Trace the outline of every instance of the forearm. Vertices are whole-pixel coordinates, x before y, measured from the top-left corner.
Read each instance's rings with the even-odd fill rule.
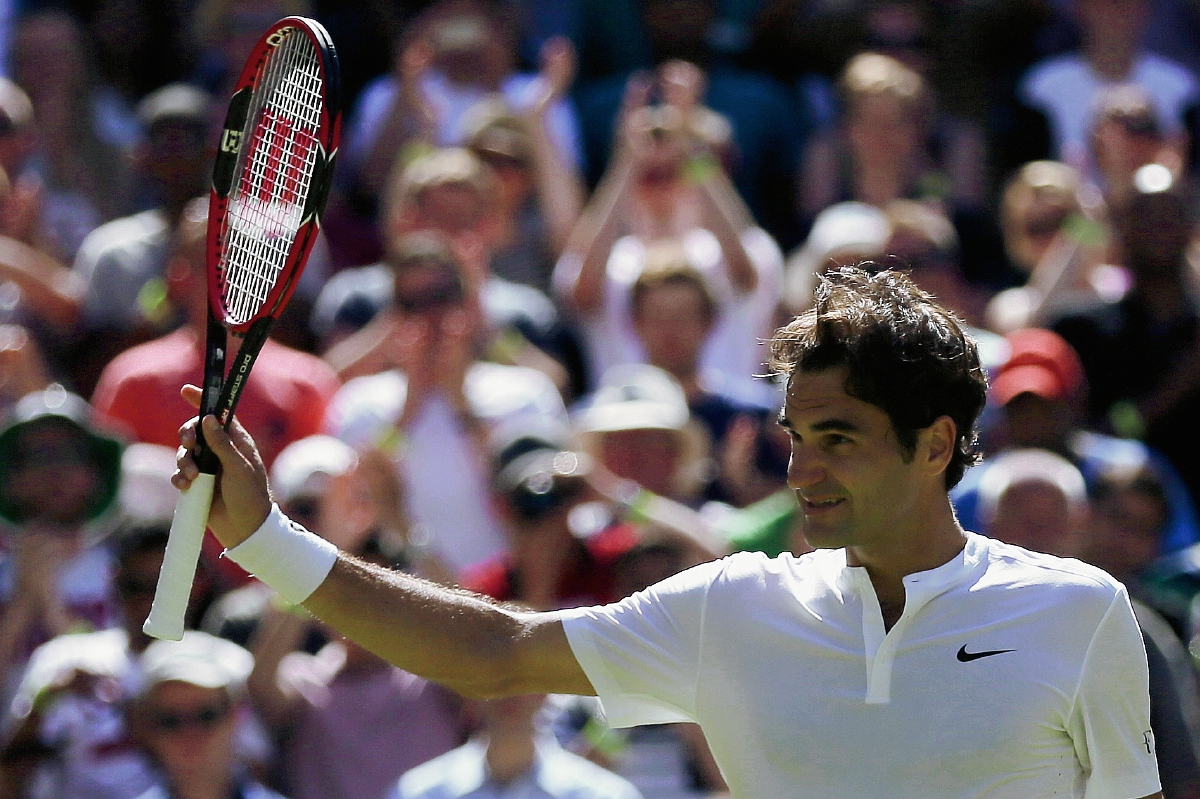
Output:
[[[564,161],[548,135],[545,119],[538,114],[528,121],[533,145],[539,203],[544,218],[549,239],[555,255],[560,255],[566,248],[572,231],[579,219],[583,205],[584,193],[582,181],[576,169]]]
[[[279,682],[279,665],[287,654],[297,649],[309,627],[310,621],[300,617],[289,611],[276,608],[273,604],[268,607],[251,643],[251,650],[254,656],[254,668],[247,681],[247,688],[251,699],[260,716],[273,728],[284,727],[290,720],[296,704],[296,696],[285,693]]]
[[[561,623],[555,614],[519,613],[495,604],[486,598],[366,563],[340,552],[331,544],[292,522],[274,508],[253,534],[243,539],[226,535],[226,543],[242,542],[227,551],[228,557],[278,591],[286,599],[305,608],[344,635],[397,666],[472,697],[551,692],[587,693],[592,690],[569,646]]]
[[[717,239],[722,251],[732,285],[743,294],[751,292],[757,287],[758,275],[752,259],[742,243],[741,234],[754,224],[751,216],[720,167],[714,163],[707,167],[708,174],[698,184],[705,225]]]
[[[36,314],[60,330],[70,329],[77,320],[86,287],[82,278],[70,269],[49,256],[14,239],[0,235],[0,277],[10,280],[20,288],[26,300]]]
[[[345,635],[403,669],[442,684],[469,698],[535,693],[594,693],[572,658],[566,668],[554,665],[560,660],[551,649],[570,651],[560,624],[553,614],[519,613],[500,606],[483,597],[368,564],[342,554],[323,583],[304,604],[307,609]]]
[[[570,300],[583,313],[595,312],[602,304],[608,257],[620,234],[618,223],[618,211],[625,196],[631,167],[618,157],[618,161],[597,190],[596,195],[581,217],[572,234],[567,250],[579,258],[581,265],[570,291]]]

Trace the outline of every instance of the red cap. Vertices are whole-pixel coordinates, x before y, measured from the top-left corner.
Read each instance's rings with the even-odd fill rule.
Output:
[[[1071,345],[1054,332],[1039,328],[1028,328],[1011,333],[1005,337],[1011,348],[1010,358],[999,370],[991,386],[993,399],[1002,406],[1020,394],[1027,392],[1051,401],[1068,401],[1076,399],[1085,388],[1085,378],[1081,362]]]

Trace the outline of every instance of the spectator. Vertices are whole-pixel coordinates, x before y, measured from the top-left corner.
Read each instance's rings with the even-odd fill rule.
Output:
[[[452,239],[468,271],[473,293],[477,293],[488,323],[483,344],[492,360],[529,366],[545,372],[563,391],[573,394],[582,389],[577,343],[560,322],[557,311],[548,297],[532,287],[507,281],[490,272],[488,261],[502,224],[498,218],[497,183],[493,172],[467,149],[451,148],[429,152],[393,174],[382,215],[388,255],[384,263],[340,272],[328,282],[317,302],[312,325],[326,345],[326,357],[344,379],[379,370],[377,345],[389,325],[390,315],[377,313],[392,303],[395,261],[401,238],[413,232],[434,231]],[[362,328],[362,334],[343,344],[341,340]]]
[[[739,383],[762,371],[764,354],[758,344],[771,327],[780,289],[782,258],[772,238],[755,224],[696,125],[703,116],[697,106],[699,88],[694,66],[675,62],[664,66],[663,83],[669,85],[669,103],[658,107],[646,104],[648,88],[632,82],[620,128],[618,148],[600,185],[572,235],[571,242],[555,269],[554,282],[560,299],[575,312],[583,329],[593,375],[601,375],[612,365],[645,361],[630,319],[629,294],[635,279],[645,269],[647,247],[662,237],[681,240],[690,265],[702,272],[717,297],[722,314],[704,349],[701,365]]]
[[[98,425],[85,401],[56,385],[25,396],[14,408],[0,434],[0,515],[6,524],[3,559],[0,565],[0,674],[6,682],[21,667],[37,645],[73,628],[103,629],[115,623],[117,610],[112,601],[110,553],[97,543],[98,521],[113,507],[117,492],[122,444]]]
[[[131,799],[152,786],[156,780],[152,762],[135,745],[125,715],[142,675],[137,660],[153,640],[141,630],[153,598],[169,532],[169,517],[125,523],[115,532],[117,569],[114,580],[122,624],[99,632],[60,635],[35,650],[23,675],[4,726],[4,770],[16,783],[30,787],[29,795],[15,785],[10,795],[35,797],[70,796],[79,799]],[[193,620],[203,598],[205,581],[202,573],[195,585],[188,617]],[[169,484],[169,472],[155,476],[150,493],[176,492]],[[148,445],[131,445],[127,453]]]
[[[1166,135],[1154,100],[1146,90],[1137,85],[1118,85],[1104,88],[1097,92],[1092,124],[1089,131],[1089,155],[1107,204],[1115,217],[1122,215],[1135,192],[1134,178],[1139,168],[1152,163],[1164,164],[1177,177],[1184,168],[1182,142]]]
[[[765,384],[754,398],[736,393],[746,387],[730,381],[723,374],[700,370],[701,351],[717,322],[718,306],[702,274],[688,265],[685,251],[678,242],[663,239],[646,250],[646,267],[631,287],[632,323],[650,364],[661,368],[675,378],[683,388],[691,414],[707,429],[719,467],[708,498],[727,500],[739,506],[761,499],[783,484],[786,467],[779,459],[772,460],[759,442],[760,430],[775,421],[761,400],[773,390]],[[728,451],[749,446],[750,462],[738,462],[736,470],[726,471],[739,457]]]
[[[276,597],[269,605],[252,645],[256,664],[249,677],[250,696],[257,710],[281,742],[280,768],[288,795],[294,799],[383,799],[402,773],[458,746],[465,737],[459,698],[450,691],[397,668],[349,640],[326,631],[329,641],[315,655],[296,650],[314,626],[321,626],[300,609],[284,607]],[[392,564],[376,533],[354,547],[355,554],[369,562],[391,568]]]
[[[545,704],[545,695],[531,695],[489,700],[479,703],[482,734],[464,745],[404,774],[388,799],[438,799],[451,796],[471,795],[480,798],[516,795],[540,799],[640,799],[641,793],[627,781],[583,758],[561,749],[544,727],[540,712]]]
[[[254,781],[239,757],[236,735],[247,710],[244,703],[245,683],[254,663],[249,653],[235,644],[193,630],[185,632],[182,641],[156,641],[142,655],[143,684],[132,710],[133,724],[139,741],[161,769],[159,782],[136,799],[167,799],[171,797],[193,797],[211,799],[238,796],[248,799],[277,799],[281,797]]]
[[[858,201],[843,201],[826,207],[816,215],[805,243],[788,257],[783,298],[789,312],[798,315],[812,306],[818,276],[835,267],[878,259],[885,254],[887,243],[892,234],[891,224],[881,207]]]
[[[108,222],[92,231],[80,246],[73,269],[87,285],[82,302],[80,328],[86,336],[82,351],[87,353],[85,362],[77,365],[83,390],[90,390],[104,365],[128,346],[147,340],[175,321],[163,287],[173,239],[189,199],[207,193],[209,174],[208,118],[212,101],[207,94],[186,84],[172,84],[148,95],[138,106],[138,116],[146,137],[137,147],[137,170],[146,178],[154,195],[154,208]]]
[[[1095,425],[1108,425],[1123,435],[1140,437],[1168,458],[1180,474],[1194,497],[1200,494],[1200,458],[1189,442],[1193,440],[1200,411],[1200,358],[1196,354],[1200,331],[1200,318],[1192,298],[1192,278],[1187,252],[1195,230],[1195,214],[1190,193],[1161,165],[1152,164],[1141,168],[1134,178],[1137,191],[1118,226],[1125,264],[1133,278],[1132,289],[1119,300],[1089,311],[1061,316],[1052,326],[1078,351],[1090,388],[1088,416]]]
[[[979,517],[982,522],[981,532],[997,539],[1029,549],[1065,557],[1073,556],[1080,550],[1083,533],[1087,522],[1087,494],[1083,476],[1077,468],[1064,458],[1047,450],[1035,449],[1014,449],[1002,452],[992,459],[979,486]]]
[[[22,16],[17,25],[12,50],[12,78],[29,95],[38,132],[38,157],[31,163],[45,191],[42,213],[51,253],[63,260],[71,260],[87,234],[101,223],[128,211],[130,188],[128,155],[137,136],[135,123],[116,96],[93,83],[96,70],[89,64],[80,25],[68,11],[44,8]]]
[[[1023,276],[1024,285],[1004,290],[990,300],[986,313],[989,329],[1005,334],[1027,327],[1048,325],[1057,317],[1119,299],[1128,289],[1130,281],[1127,270],[1108,262],[1111,243],[1102,203],[1092,187],[1084,184],[1078,170],[1056,161],[1034,161],[1023,166],[1007,185],[1003,195],[1001,216],[1005,247],[1010,264]]]
[[[205,265],[205,244],[208,202],[206,198],[189,202],[171,236],[166,270],[168,301],[185,315],[185,324],[170,334],[120,353],[101,373],[92,401],[99,412],[128,424],[139,441],[177,447],[179,426],[196,412],[179,397],[179,387],[188,382],[200,386],[203,372],[203,338],[207,323],[208,298]],[[238,417],[261,441],[263,459],[270,464],[286,444],[320,431],[326,403],[336,391],[339,383],[329,367],[316,357],[287,348],[268,339],[248,378],[238,409]]]
[[[602,529],[583,536],[578,528],[581,511],[596,500],[588,482],[594,465],[586,454],[564,450],[560,441],[548,441],[525,430],[500,449],[495,459],[494,491],[503,510],[511,537],[507,553],[473,568],[463,576],[463,586],[502,601],[515,601],[545,610],[602,603],[617,600],[615,564],[638,540],[636,526],[612,515]]]
[[[485,469],[487,431],[513,420],[534,416],[565,421],[562,398],[549,378],[535,369],[487,362],[481,359],[484,332],[479,284],[480,266],[464,263],[443,235],[428,232],[399,238],[391,267],[392,306],[346,344],[358,347],[356,371],[362,376],[349,380],[330,404],[326,420],[327,431],[361,451],[380,446],[398,463],[414,524],[423,530],[433,554],[455,571],[503,552],[506,542],[501,524],[488,500],[490,494]]]
[[[1044,329],[1026,329],[1007,336],[1010,355],[994,376],[988,401],[999,410],[995,429],[984,434],[990,436],[993,450],[1012,448],[1041,448],[1060,455],[1079,468],[1090,485],[1113,465],[1132,462],[1151,462],[1164,476],[1171,515],[1162,539],[1163,553],[1178,550],[1198,540],[1196,514],[1190,493],[1165,459],[1137,441],[1124,440],[1086,430],[1082,414],[1087,398],[1087,386],[1080,360],[1070,345],[1059,336]],[[989,468],[989,459],[969,470],[950,494],[961,524],[968,529],[981,531],[984,521],[980,515],[980,490]]]
[[[1082,40],[1078,51],[1048,58],[1033,65],[1019,83],[1018,96],[1022,102],[1047,117],[1053,144],[1052,156],[1082,171],[1090,169],[1087,162],[1088,132],[1092,127],[1096,95],[1103,87],[1127,83],[1139,86],[1150,95],[1168,136],[1177,140],[1183,137],[1184,110],[1200,98],[1200,84],[1192,73],[1180,65],[1145,50],[1143,39],[1149,3],[1145,0],[1073,0],[1072,7]]]
[[[985,478],[986,485],[981,487],[994,511],[992,532],[1004,542],[1019,544],[1035,552],[1056,552],[1066,556],[1085,554],[1105,545],[1101,537],[1109,527],[1091,528],[1088,522],[1088,504],[1081,474],[1068,461],[1043,450],[1019,450],[999,456]],[[1164,797],[1194,797],[1200,790],[1200,700],[1197,696],[1195,668],[1177,636],[1155,611],[1134,598],[1132,602],[1145,645],[1150,675],[1150,709],[1156,756]]]
[[[554,68],[539,75],[515,72],[515,36],[510,19],[499,9],[474,0],[442,0],[431,5],[408,26],[397,45],[394,72],[379,78],[364,88],[347,130],[347,157],[363,188],[373,195],[380,192],[406,142],[414,141],[441,147],[464,145],[468,139],[469,110],[490,95],[498,95],[511,114],[531,113],[541,122],[561,161],[574,171],[581,165],[578,125],[572,105],[562,94],[561,73]]]
[[[553,263],[565,247],[583,205],[583,187],[578,171],[562,161],[549,139],[544,120],[549,103],[566,91],[573,73],[573,55],[567,43],[560,42],[548,44],[543,73],[546,86],[541,98],[524,117],[508,114],[490,104],[482,104],[474,110],[467,146],[493,171],[497,179],[496,239],[491,257],[491,272],[503,278],[549,292]]]

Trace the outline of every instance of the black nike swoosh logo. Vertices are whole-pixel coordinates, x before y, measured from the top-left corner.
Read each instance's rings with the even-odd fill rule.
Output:
[[[965,663],[979,659],[1014,651],[1013,649],[993,650],[989,650],[977,652],[967,652],[965,644],[958,651],[956,656],[958,661]]]

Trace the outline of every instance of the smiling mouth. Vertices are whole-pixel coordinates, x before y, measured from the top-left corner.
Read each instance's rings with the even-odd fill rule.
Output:
[[[843,503],[845,500],[841,498],[834,498],[818,500],[811,500],[807,498],[802,498],[802,506],[806,513],[816,512],[817,513],[836,507]]]

